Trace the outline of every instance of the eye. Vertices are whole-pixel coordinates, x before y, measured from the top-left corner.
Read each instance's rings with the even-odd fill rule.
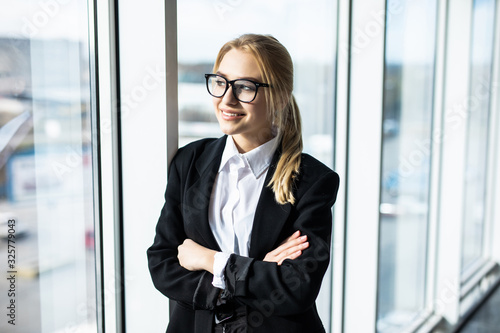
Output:
[[[235,83],[235,86],[237,90],[248,92],[253,92],[256,90],[256,86],[252,82],[246,81],[239,81]]]
[[[226,85],[226,81],[220,78],[216,78],[215,80],[215,84],[218,86],[224,86]]]

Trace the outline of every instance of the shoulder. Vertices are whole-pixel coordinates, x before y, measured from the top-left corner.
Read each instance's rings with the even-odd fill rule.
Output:
[[[194,152],[203,151],[207,145],[213,143],[218,140],[220,140],[223,138],[206,138],[198,140],[189,143],[182,147],[178,149],[178,151],[176,155],[184,154],[188,154]]]
[[[316,199],[334,203],[338,191],[340,180],[338,174],[330,168],[315,158],[310,155],[303,153],[301,157],[301,163],[298,175],[295,184],[295,188],[299,201],[303,201],[304,198],[311,196]],[[318,199],[318,196],[322,198]]]
[[[174,163],[177,165],[181,165],[192,162],[196,160],[202,155],[208,151],[215,153],[217,153],[220,148],[224,146],[225,142],[226,136],[218,138],[206,138],[195,141],[188,144],[178,149],[172,161]]]
[[[299,173],[299,178],[305,178],[310,181],[314,181],[325,177],[329,178],[333,178],[339,181],[339,177],[337,173],[323,163],[312,156],[306,153],[302,153],[301,158],[301,163]]]

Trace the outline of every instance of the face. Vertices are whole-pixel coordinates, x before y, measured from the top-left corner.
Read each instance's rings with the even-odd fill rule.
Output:
[[[234,96],[232,90],[232,86],[230,86],[225,95],[219,98],[213,97],[213,103],[216,115],[222,132],[228,135],[232,135],[238,148],[244,151],[248,151],[266,142],[271,139],[271,124],[268,118],[268,113],[264,89],[270,88],[259,87],[255,100],[249,103],[244,103],[237,100]],[[258,82],[264,83],[260,74],[257,62],[250,53],[232,48],[223,58],[218,69],[217,74],[221,75],[230,81],[237,79],[249,79]]]

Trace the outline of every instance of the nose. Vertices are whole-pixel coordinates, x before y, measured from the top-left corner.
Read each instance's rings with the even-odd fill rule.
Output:
[[[235,98],[233,90],[233,86],[234,85],[230,84],[225,94],[222,98],[224,103],[228,104],[229,105],[237,104],[238,102],[239,101]]]

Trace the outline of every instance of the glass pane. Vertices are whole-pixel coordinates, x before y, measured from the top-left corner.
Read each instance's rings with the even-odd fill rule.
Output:
[[[484,207],[486,199],[486,173],[489,129],[489,104],[491,88],[491,74],[493,58],[494,26],[495,0],[475,0],[473,7],[471,67],[470,96],[468,119],[467,149],[464,209],[463,247],[462,260],[462,270],[465,274],[482,255],[484,220],[485,216]]]
[[[0,324],[0,332],[96,332],[95,277],[92,163],[91,114],[87,1],[67,1],[3,1],[0,16],[0,230],[1,272],[9,277],[0,279],[0,304],[8,316],[3,315]]]
[[[380,214],[380,236],[377,332],[400,332],[419,316],[425,305],[426,260],[431,151],[431,138],[433,107],[433,87],[436,22],[436,0],[417,1],[396,1],[388,1],[386,40],[383,126],[381,195]]]
[[[337,5],[336,1],[322,0],[312,2],[303,0],[243,1],[212,2],[194,0],[190,1],[178,1],[179,118],[179,145],[182,146],[191,141],[201,138],[222,136],[213,108],[212,99],[206,90],[204,73],[211,73],[214,62],[220,47],[226,42],[245,33],[253,33],[270,34],[277,38],[289,51],[294,62],[295,80],[294,94],[301,111],[304,145],[304,150],[331,167],[333,163],[333,137],[334,121]],[[324,325],[328,328],[330,322],[331,274],[329,270],[323,281],[323,285],[317,304]]]

